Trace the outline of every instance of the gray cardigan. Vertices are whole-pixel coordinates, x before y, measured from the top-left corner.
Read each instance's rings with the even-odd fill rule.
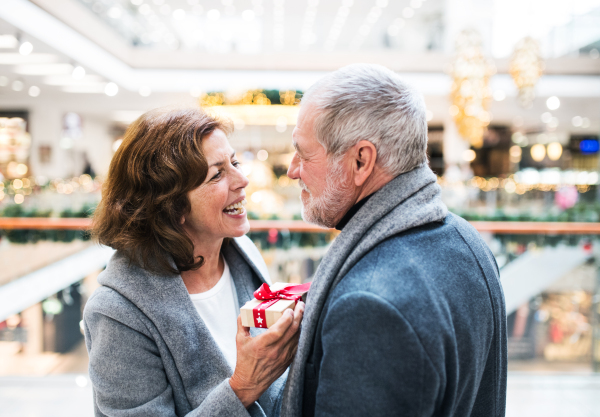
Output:
[[[286,374],[273,384],[258,401],[246,409],[230,387],[229,378],[233,372],[196,310],[179,275],[161,276],[132,265],[123,254],[117,252],[111,259],[106,269],[98,278],[101,287],[96,290],[87,303],[84,312],[85,340],[90,359],[89,373],[93,386],[95,416],[270,416],[278,414]],[[223,254],[230,268],[240,305],[251,299],[254,290],[264,282],[269,282],[267,269],[259,252],[246,236],[233,240],[223,248]],[[254,336],[264,330],[251,329]]]

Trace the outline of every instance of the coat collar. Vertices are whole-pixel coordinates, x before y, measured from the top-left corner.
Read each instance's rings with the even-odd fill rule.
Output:
[[[133,303],[154,325],[156,329],[154,336],[160,346],[158,339],[162,339],[174,361],[182,380],[187,398],[192,409],[198,407],[213,387],[232,374],[232,370],[194,307],[180,275],[161,275],[150,272],[132,264],[124,254],[117,252],[111,259],[106,269],[99,277],[99,283],[116,291]],[[260,254],[248,237],[244,237],[232,239],[221,251],[229,266],[235,285],[239,303],[242,305],[251,298],[254,290],[264,282],[269,283],[268,272]]]

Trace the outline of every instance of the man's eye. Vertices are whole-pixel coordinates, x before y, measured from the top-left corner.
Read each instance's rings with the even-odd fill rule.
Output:
[[[237,168],[239,168],[241,165],[242,164],[238,161],[235,161],[231,164]]]

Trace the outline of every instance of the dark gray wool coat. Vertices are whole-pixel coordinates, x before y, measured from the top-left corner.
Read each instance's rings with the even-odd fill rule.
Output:
[[[269,388],[258,401],[246,409],[231,389],[228,379],[233,372],[196,310],[180,276],[160,276],[130,264],[126,257],[117,252],[111,259],[106,269],[97,279],[101,285],[87,302],[84,312],[84,325],[86,344],[90,356],[89,373],[93,386],[95,415],[116,417],[219,416],[270,416],[278,414],[285,378],[285,374]],[[222,251],[229,266],[236,288],[238,300],[241,305],[252,298],[254,290],[268,280],[268,272],[259,252],[246,236],[232,240]],[[250,329],[255,336],[263,329]]]
[[[505,414],[506,378],[506,337],[504,301],[497,268],[493,256],[474,228],[461,218],[448,213],[439,196],[440,190],[435,176],[428,167],[423,166],[396,178],[375,193],[355,214],[336,239],[320,264],[308,296],[297,355],[290,369],[281,412],[285,416],[456,416],[499,417]]]

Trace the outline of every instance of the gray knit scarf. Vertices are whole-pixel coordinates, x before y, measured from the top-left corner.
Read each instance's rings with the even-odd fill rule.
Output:
[[[302,404],[305,367],[313,342],[320,315],[328,297],[338,283],[363,256],[384,240],[403,231],[429,223],[444,220],[448,212],[440,197],[441,190],[436,181],[436,176],[425,164],[411,171],[398,176],[376,192],[352,218],[332,244],[316,271],[312,285],[308,295],[299,344],[295,359],[290,368],[282,404],[281,415],[285,417],[300,417],[302,413]]]

